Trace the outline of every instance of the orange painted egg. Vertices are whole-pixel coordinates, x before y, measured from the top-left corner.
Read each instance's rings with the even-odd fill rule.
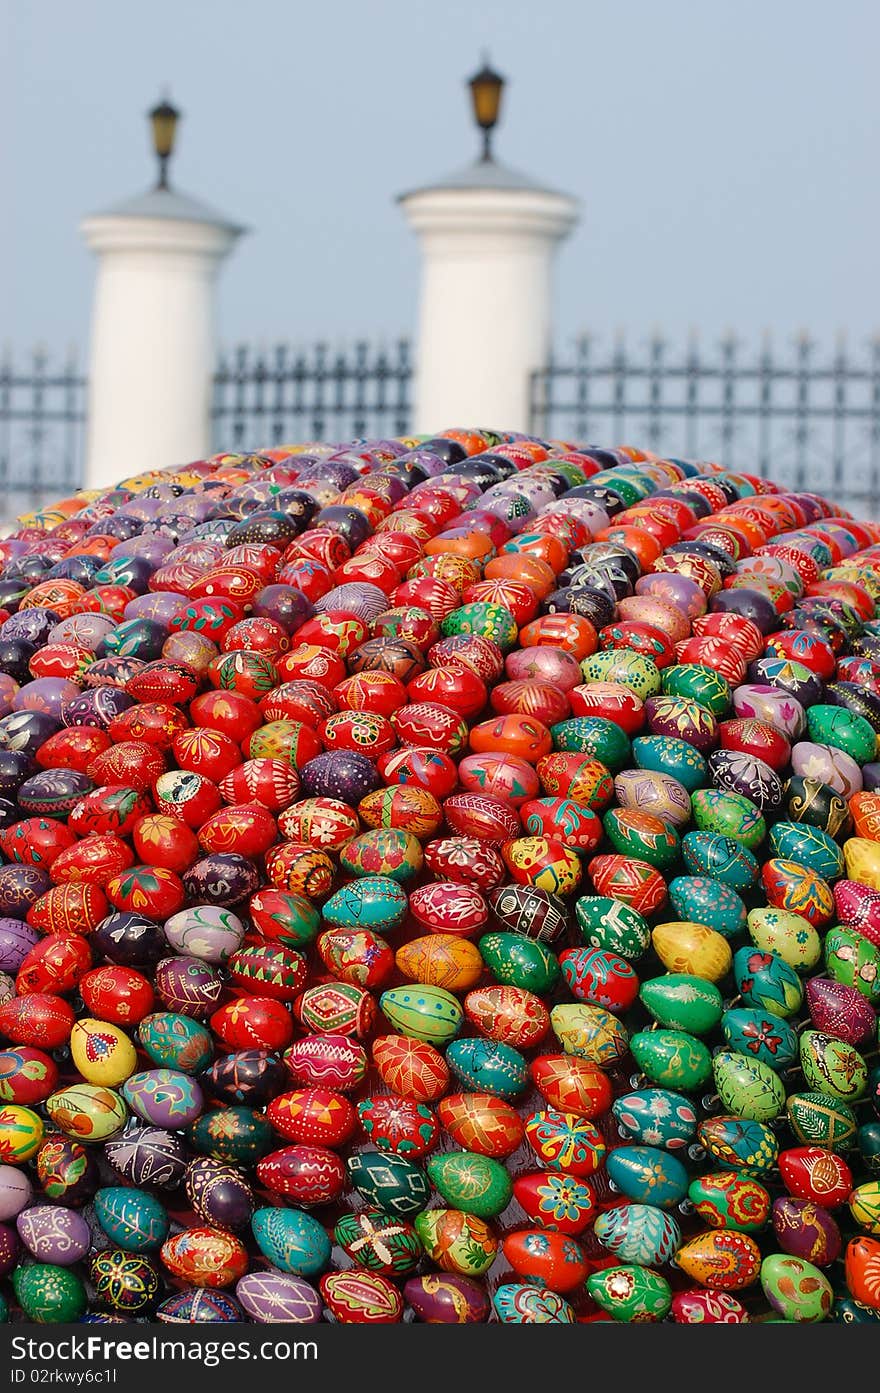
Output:
[[[249,1263],[247,1253],[242,1243],[230,1232],[206,1226],[199,1226],[184,1230],[168,1239],[159,1251],[163,1263],[171,1275],[193,1286],[204,1288],[221,1288],[231,1285],[247,1272]]]
[[[589,1060],[570,1055],[541,1055],[531,1062],[530,1071],[536,1086],[548,1104],[557,1111],[591,1119],[599,1118],[609,1110],[612,1100],[612,1091],[609,1079],[598,1066]]]
[[[397,951],[394,959],[399,970],[406,978],[429,985],[442,987],[453,993],[466,990],[478,981],[483,968],[482,958],[476,946],[460,936],[436,932],[410,941]]]
[[[414,785],[396,785],[391,787],[376,790],[362,799],[358,805],[358,813],[362,821],[370,828],[393,828],[403,830],[420,839],[425,839],[434,835],[443,821],[443,812],[437,800],[427,789]]]
[[[372,1046],[373,1063],[384,1083],[395,1093],[404,1098],[423,1103],[434,1101],[448,1088],[450,1073],[441,1053],[427,1042],[396,1034],[387,1034],[375,1039]]]
[[[531,716],[512,714],[481,722],[472,728],[469,739],[470,749],[476,753],[501,752],[516,757],[534,765],[552,750],[552,738],[548,727],[542,722]]]
[[[706,1287],[723,1290],[739,1290],[754,1284],[760,1275],[761,1253],[756,1243],[749,1235],[736,1230],[719,1228],[708,1231],[685,1242],[676,1254],[675,1263],[686,1274]]]
[[[542,1228],[520,1230],[506,1236],[502,1241],[502,1255],[522,1280],[529,1283],[538,1283],[556,1292],[568,1292],[584,1283],[590,1269],[580,1244],[571,1236]]]
[[[480,1033],[495,1041],[521,1049],[528,1049],[539,1043],[546,1035],[550,1027],[550,1017],[547,1008],[538,996],[524,988],[511,985],[493,985],[476,989],[468,994],[463,1003],[466,1018]]]
[[[504,753],[485,752],[480,754],[468,755],[459,763],[458,776],[460,785],[465,791],[481,793],[507,802],[516,807],[539,793],[540,786],[535,767],[522,758]]]
[[[457,1093],[444,1096],[437,1105],[437,1115],[442,1126],[453,1141],[464,1149],[497,1159],[509,1156],[519,1147],[523,1138],[523,1122],[516,1110],[497,1096],[486,1093]]]

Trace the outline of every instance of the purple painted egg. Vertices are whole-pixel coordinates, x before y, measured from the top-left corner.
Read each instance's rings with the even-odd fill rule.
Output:
[[[20,1167],[8,1165],[0,1165],[0,1222],[12,1219],[30,1204],[33,1197],[33,1187],[29,1178]]]
[[[201,1088],[192,1076],[172,1069],[156,1068],[133,1074],[122,1084],[122,1093],[131,1110],[144,1120],[159,1127],[180,1129],[195,1121],[202,1111],[204,1102]]]
[[[491,1307],[486,1291],[475,1281],[457,1274],[444,1272],[427,1274],[409,1279],[404,1286],[404,1297],[419,1320],[428,1323],[456,1324],[485,1322]]]
[[[374,762],[356,751],[339,750],[325,752],[306,762],[299,771],[303,795],[310,797],[325,797],[356,805],[371,792],[383,786]]]
[[[206,1224],[233,1231],[245,1228],[250,1222],[254,1209],[254,1195],[243,1174],[233,1166],[211,1157],[195,1159],[188,1165],[185,1184],[187,1196],[193,1209]]]
[[[228,1292],[209,1288],[190,1288],[166,1298],[158,1307],[155,1314],[157,1321],[164,1323],[238,1323],[242,1321],[242,1307]]]
[[[794,774],[816,779],[828,785],[848,800],[855,793],[861,791],[863,784],[862,773],[857,763],[842,750],[827,745],[808,742],[799,742],[793,745],[791,752],[791,766]]]
[[[686,788],[673,776],[649,770],[627,769],[614,776],[614,787],[618,805],[625,809],[647,813],[675,827],[684,827],[690,820],[692,814],[690,796]]]
[[[321,1321],[323,1304],[320,1295],[310,1284],[301,1278],[273,1271],[249,1273],[238,1280],[235,1290],[237,1298],[249,1318],[253,1321],[266,1324],[287,1323],[312,1324]]]
[[[246,857],[235,853],[213,852],[195,862],[183,876],[184,887],[190,902],[228,907],[233,907],[258,890],[262,881],[256,863]]]
[[[91,1245],[91,1233],[88,1223],[78,1211],[58,1204],[37,1204],[19,1214],[16,1223],[18,1234],[27,1249],[37,1261],[64,1266],[70,1265],[85,1257]]]
[[[0,1276],[6,1275],[15,1265],[19,1255],[20,1247],[18,1237],[14,1228],[8,1225],[0,1223]],[[53,1262],[58,1260],[53,1258]]]
[[[180,1138],[168,1131],[151,1125],[143,1125],[132,1118],[119,1135],[104,1144],[104,1151],[109,1162],[118,1173],[137,1187],[146,1185],[169,1189],[175,1189],[183,1179],[186,1169],[185,1152]]]
[[[785,1252],[820,1267],[830,1266],[839,1257],[842,1247],[841,1233],[836,1222],[830,1213],[811,1199],[783,1196],[774,1200],[772,1214],[773,1226],[778,1243]]]
[[[115,627],[114,621],[104,614],[81,613],[70,616],[59,623],[53,628],[48,636],[48,641],[52,643],[71,643],[95,653],[103,640]]]
[[[116,687],[100,686],[83,691],[75,698],[65,704],[63,711],[64,724],[69,727],[74,726],[87,726],[106,730],[113,720],[135,704],[134,699]]]
[[[48,873],[34,866],[11,864],[0,867],[0,923],[5,917],[24,919],[29,909],[51,886],[51,880]]]
[[[222,980],[217,970],[200,959],[185,956],[164,958],[157,964],[155,976],[155,989],[167,1010],[199,1020],[206,1018],[217,1007],[223,987]]]
[[[62,720],[62,709],[65,703],[72,701],[80,692],[79,686],[69,679],[53,677],[43,677],[25,684],[15,695],[12,702],[12,709],[18,711],[24,710],[41,712],[48,715],[60,724]]]
[[[17,971],[29,951],[41,938],[40,933],[23,920],[8,917],[0,919],[0,970],[13,973]]]

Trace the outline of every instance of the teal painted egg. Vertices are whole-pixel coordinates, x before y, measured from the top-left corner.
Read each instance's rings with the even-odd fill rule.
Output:
[[[411,1160],[395,1154],[370,1149],[350,1156],[346,1163],[351,1183],[367,1201],[390,1214],[405,1218],[417,1213],[427,1207],[431,1196],[431,1187],[423,1170]]]
[[[630,752],[630,742],[625,732],[616,723],[603,717],[579,716],[554,724],[550,728],[554,751],[585,753],[598,760],[612,771],[622,768],[627,762]]]
[[[874,729],[865,717],[842,706],[817,703],[806,708],[808,739],[812,742],[842,750],[859,765],[866,763],[874,757],[876,738]]]
[[[675,779],[690,792],[708,783],[708,764],[697,749],[680,738],[658,735],[638,736],[632,743],[632,753],[636,763],[641,768],[668,775]]]
[[[721,1020],[723,1009],[722,994],[716,984],[686,973],[668,973],[642,982],[639,993],[640,999],[651,1015],[661,1026],[695,1035],[703,1035],[714,1029]]]
[[[636,1203],[617,1205],[601,1213],[596,1219],[593,1230],[597,1239],[607,1251],[624,1262],[648,1266],[667,1263],[673,1257],[681,1243],[682,1236],[678,1223],[658,1206]]]
[[[348,843],[340,854],[340,866],[349,874],[358,877],[377,877],[390,878],[397,882],[405,883],[411,880],[420,872],[423,862],[422,845],[415,836],[401,829],[373,829],[361,834]]]
[[[682,852],[685,865],[690,874],[710,876],[738,892],[751,889],[757,881],[759,869],[757,861],[749,850],[731,837],[707,832],[689,832],[682,838]]]
[[[178,1129],[187,1126],[199,1117],[203,1108],[203,1097],[201,1089],[195,1079],[181,1071],[166,1069],[152,1069],[132,1075],[122,1086],[123,1097],[133,1112],[146,1121],[163,1128]]]
[[[773,953],[782,958],[796,973],[808,971],[818,964],[822,950],[821,940],[815,928],[803,917],[788,910],[767,906],[750,911],[747,920],[749,935],[755,947],[764,952]]]
[[[689,698],[705,707],[716,717],[723,715],[729,709],[731,698],[731,689],[726,679],[715,669],[699,663],[689,663],[667,667],[662,674],[661,691],[667,695]]]
[[[275,1267],[284,1272],[306,1277],[317,1275],[328,1266],[332,1250],[331,1241],[324,1227],[313,1216],[298,1209],[269,1207],[255,1210],[251,1221],[254,1238],[263,1256]]]
[[[507,1208],[513,1194],[513,1186],[509,1173],[499,1161],[485,1155],[463,1151],[452,1151],[431,1157],[426,1162],[426,1169],[433,1185],[447,1203],[451,1206],[484,1219],[494,1218]]]
[[[761,1122],[771,1122],[781,1113],[785,1102],[785,1089],[777,1074],[761,1061],[733,1051],[719,1049],[713,1058],[713,1072],[719,1096],[727,1111],[734,1115]]]
[[[706,788],[695,791],[691,796],[693,820],[698,831],[732,838],[753,852],[762,843],[767,833],[766,821],[760,811],[745,795],[721,789]]]
[[[669,1151],[650,1146],[636,1145],[618,1147],[609,1152],[606,1159],[606,1172],[616,1189],[632,1200],[666,1209],[676,1206],[688,1192],[689,1176],[683,1164]]]
[[[773,1070],[786,1070],[798,1057],[798,1040],[795,1031],[782,1017],[753,1008],[735,1008],[725,1012],[720,1023],[725,1039],[731,1050],[750,1057]]]
[[[116,1246],[132,1252],[151,1252],[159,1249],[167,1236],[170,1220],[165,1208],[155,1196],[144,1190],[132,1187],[110,1186],[98,1190],[94,1199],[95,1214],[102,1229]]]
[[[669,1311],[672,1301],[672,1291],[666,1279],[652,1269],[634,1263],[607,1268],[592,1274],[587,1281],[587,1291],[594,1301],[617,1322],[661,1322]]]
[[[522,1054],[511,1046],[491,1040],[471,1037],[452,1041],[446,1049],[445,1057],[447,1063],[467,1090],[486,1092],[502,1098],[514,1098],[524,1090],[528,1081],[528,1064]],[[468,1208],[451,1200],[458,1207]]]
[[[778,953],[761,951],[755,948],[743,947],[736,952],[733,959],[733,971],[738,990],[746,1005],[786,1018],[793,1016],[800,1008],[803,997],[803,987],[795,971]]]
[[[846,1102],[856,1102],[866,1094],[868,1085],[867,1067],[863,1058],[852,1045],[817,1030],[805,1030],[800,1037],[800,1060],[801,1070],[808,1087],[829,1094]]]
[[[160,1012],[145,1016],[137,1028],[138,1043],[156,1065],[176,1069],[189,1074],[197,1074],[210,1065],[213,1059],[214,1051],[211,1033],[204,1025],[190,1017],[168,1012]]]
[[[651,658],[628,649],[612,649],[598,652],[581,661],[581,670],[585,682],[609,682],[626,687],[642,700],[659,692],[661,683],[660,670]]]
[[[691,1091],[702,1087],[712,1076],[712,1057],[707,1047],[693,1036],[682,1031],[660,1029],[637,1032],[630,1039],[630,1051],[639,1068],[650,1081],[664,1087]]]
[[[782,821],[776,823],[770,832],[769,845],[773,857],[791,860],[805,866],[821,878],[832,880],[840,877],[844,870],[844,859],[842,850],[830,835],[819,828],[803,823]]]
[[[605,896],[584,896],[577,900],[575,906],[575,917],[584,943],[592,947],[616,953],[628,960],[635,960],[643,956],[651,942],[650,928],[646,920],[638,911],[618,900]]]
[[[276,1139],[272,1128],[261,1113],[243,1106],[233,1106],[204,1112],[186,1131],[186,1136],[195,1151],[233,1165],[254,1165],[275,1145]]]
[[[856,1116],[850,1107],[842,1100],[826,1092],[818,1091],[806,1091],[789,1095],[785,1105],[789,1124],[798,1141],[805,1146],[816,1145],[834,1151],[843,1151],[851,1148],[856,1143]]]
[[[728,938],[736,936],[745,930],[747,919],[746,906],[737,891],[708,876],[681,876],[671,880],[668,889],[669,898],[680,920],[701,923]]]
[[[398,881],[385,876],[366,875],[343,886],[327,899],[320,912],[326,924],[346,928],[368,928],[381,933],[389,933],[400,926],[407,914],[408,898]]]
[[[478,947],[486,967],[497,982],[531,991],[539,996],[549,991],[557,982],[560,972],[558,960],[553,951],[542,943],[519,934],[500,932],[493,932],[480,937]]]
[[[689,1145],[696,1135],[697,1115],[693,1103],[683,1095],[674,1091],[660,1088],[645,1088],[624,1094],[612,1103],[612,1112],[622,1135],[641,1144],[679,1151]]]
[[[500,1321],[504,1323],[535,1324],[575,1324],[574,1310],[563,1297],[548,1288],[524,1284],[504,1283],[497,1288],[491,1300]]]
[[[787,1322],[814,1323],[824,1321],[830,1313],[834,1299],[832,1287],[824,1273],[814,1265],[800,1258],[774,1253],[764,1258],[761,1265],[760,1278],[764,1293],[771,1305]],[[829,708],[838,712],[842,708]]]
[[[769,1170],[775,1166],[779,1148],[774,1132],[765,1123],[729,1116],[715,1116],[704,1119],[697,1127],[697,1139],[707,1153],[724,1167],[761,1172]]]
[[[390,1025],[402,1034],[436,1045],[443,1045],[451,1041],[461,1028],[463,1016],[461,1006],[453,995],[441,988],[418,983],[387,990],[380,998],[380,1007]]]
[[[38,1324],[64,1324],[78,1322],[88,1307],[86,1291],[80,1278],[70,1268],[40,1263],[17,1266],[11,1276],[16,1298],[27,1320]]]

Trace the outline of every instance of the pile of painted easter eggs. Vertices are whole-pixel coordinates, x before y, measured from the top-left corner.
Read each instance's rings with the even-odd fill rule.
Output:
[[[0,1270],[3,1315],[24,1321],[303,1322],[880,1321],[880,1069],[876,1061],[880,963],[880,524],[856,522],[822,498],[708,464],[480,430],[450,430],[444,436],[290,447],[207,459],[73,498],[22,519],[0,545]]]

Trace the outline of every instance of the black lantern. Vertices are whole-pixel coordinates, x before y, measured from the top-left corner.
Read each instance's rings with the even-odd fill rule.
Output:
[[[475,121],[483,133],[482,160],[491,160],[491,134],[499,118],[501,99],[505,80],[489,66],[488,59],[484,58],[482,68],[469,80]]]
[[[159,161],[159,176],[157,189],[168,189],[167,168],[173,150],[177,126],[181,113],[166,99],[164,99],[148,113],[151,122],[154,148]]]

